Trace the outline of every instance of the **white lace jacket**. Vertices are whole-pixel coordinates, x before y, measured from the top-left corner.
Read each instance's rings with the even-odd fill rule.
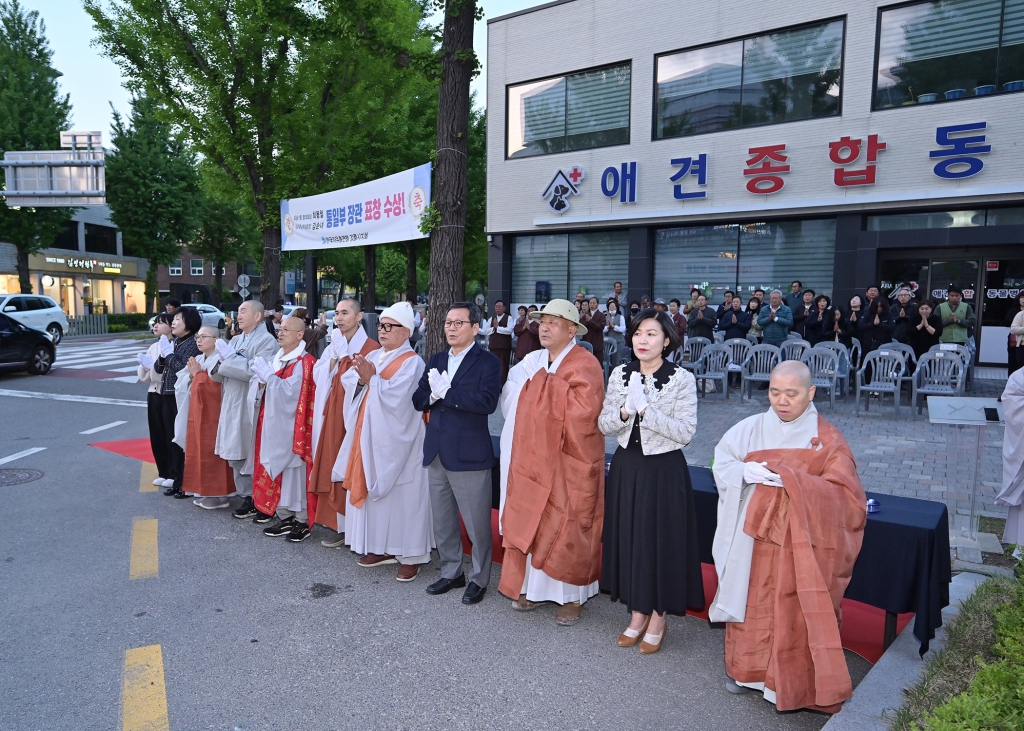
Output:
[[[697,399],[694,375],[679,366],[675,371],[659,389],[651,383],[651,376],[645,379],[644,388],[649,404],[640,422],[642,448],[645,455],[660,454],[680,449],[690,442],[695,433],[697,424]],[[620,446],[624,448],[628,445],[633,419],[623,422],[620,415],[620,409],[625,403],[628,389],[623,374],[628,365],[624,364],[615,368],[610,375],[603,407],[599,420],[599,428],[606,436],[615,436]]]

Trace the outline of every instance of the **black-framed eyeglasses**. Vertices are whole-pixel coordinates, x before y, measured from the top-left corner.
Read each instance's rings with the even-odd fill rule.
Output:
[[[404,326],[392,323],[388,323],[378,322],[377,327],[378,330],[385,333],[389,333],[395,328],[400,328]]]
[[[450,328],[461,329],[468,322],[461,320],[445,320],[444,325],[445,329]]]

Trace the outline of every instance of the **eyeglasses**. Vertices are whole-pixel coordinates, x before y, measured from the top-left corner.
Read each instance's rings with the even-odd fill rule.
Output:
[[[444,322],[444,326],[446,329],[450,328],[459,329],[463,327],[468,322],[461,320],[447,320]]]
[[[378,330],[385,333],[390,333],[394,329],[404,327],[401,325],[392,323],[388,323],[378,322],[377,327]]]
[[[202,334],[194,336],[196,340],[203,339],[214,339],[217,337],[215,336],[208,335]]]

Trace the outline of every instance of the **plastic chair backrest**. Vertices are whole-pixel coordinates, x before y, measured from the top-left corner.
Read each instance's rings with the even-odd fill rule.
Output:
[[[691,363],[695,363],[699,360],[704,349],[712,344],[709,339],[702,337],[688,337],[684,350],[685,360]]]
[[[769,376],[773,369],[777,366],[780,361],[780,353],[778,347],[768,344],[760,344],[751,348],[745,366],[746,373],[750,376]]]
[[[942,352],[957,353],[965,366],[967,366],[973,361],[973,356],[969,348],[963,345],[948,343],[939,343],[929,348],[929,353],[938,352]]]
[[[861,362],[864,358],[864,347],[857,338],[851,338],[853,343],[850,347],[850,362],[854,368],[859,368]]]
[[[753,346],[755,346],[759,344],[756,336],[748,333],[745,337],[748,342]]]
[[[727,372],[732,359],[731,352],[729,348],[722,344],[713,344],[705,347],[701,355],[701,365],[700,372],[706,374],[722,374]]]
[[[865,357],[861,368],[866,371],[869,364],[871,365],[870,381],[865,382],[866,385],[876,386],[883,385],[895,386],[900,380],[905,369],[905,360],[903,354],[897,351],[888,349],[881,349],[867,353]]]
[[[813,348],[804,353],[801,360],[811,371],[812,380],[830,380],[839,375],[840,365],[840,356],[836,351],[825,348]]]
[[[916,363],[917,359],[913,349],[909,345],[896,342],[891,342],[878,350],[890,350],[899,352],[904,355],[905,361],[909,363]]]
[[[723,345],[731,350],[731,363],[737,365],[742,365],[745,361],[751,350],[752,346],[746,339],[735,338],[724,342]]]
[[[965,367],[959,353],[943,351],[931,351],[922,355],[917,367],[917,382],[918,388],[938,387],[951,389],[955,391],[958,387],[958,382]]]
[[[840,368],[845,372],[851,361],[850,351],[844,344],[836,341],[823,341],[815,346],[815,348],[823,348],[836,352],[840,359]]]
[[[781,356],[782,360],[800,360],[805,352],[812,347],[808,341],[800,339],[792,339],[787,341],[780,346]]]

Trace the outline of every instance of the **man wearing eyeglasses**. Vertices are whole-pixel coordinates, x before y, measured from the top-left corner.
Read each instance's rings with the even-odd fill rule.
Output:
[[[260,356],[253,360],[249,403],[255,403],[254,448],[250,462],[243,471],[253,474],[253,500],[257,513],[252,522],[259,524],[269,523],[276,514],[277,521],[262,532],[269,537],[286,537],[290,542],[301,542],[310,536],[307,507],[307,483],[308,469],[313,460],[312,439],[312,426],[315,385],[312,371],[317,359],[305,352],[305,321],[290,316],[282,320],[278,333],[279,348],[270,364]]]
[[[426,588],[427,593],[435,595],[466,586],[459,516],[460,512],[472,547],[472,568],[462,602],[469,605],[481,602],[489,582],[493,542],[491,523],[493,504],[492,491],[493,449],[488,427],[488,416],[496,410],[501,388],[501,364],[496,356],[473,342],[481,327],[481,313],[474,303],[456,302],[449,309],[443,325],[449,349],[432,356],[412,398],[416,409],[430,414],[423,449],[423,465],[428,470],[434,537],[441,563],[441,578]]]
[[[423,419],[413,406],[412,398],[425,366],[408,343],[414,326],[413,310],[409,302],[399,302],[381,312],[378,325],[378,338],[381,348],[365,356],[355,355],[352,366],[342,377],[346,434],[333,469],[333,479],[342,478],[347,497],[345,520],[345,542],[355,553],[364,554],[358,561],[358,566],[370,568],[399,563],[397,581],[411,583],[417,576],[421,565],[428,563],[433,545],[428,478],[421,464],[424,429]]]

